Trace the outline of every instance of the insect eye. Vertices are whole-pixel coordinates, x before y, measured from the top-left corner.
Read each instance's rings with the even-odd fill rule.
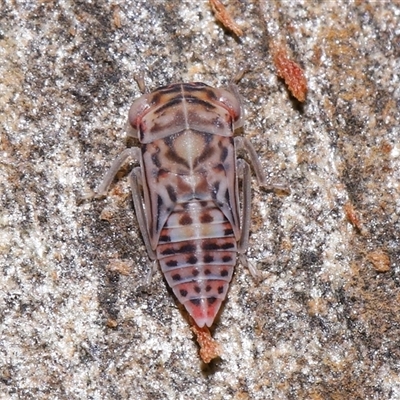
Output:
[[[145,95],[134,101],[129,111],[128,118],[129,125],[133,128],[133,132],[137,131],[139,128],[141,119],[145,115],[147,111],[150,107],[149,100],[149,96]],[[135,137],[137,137],[137,134],[134,134]]]
[[[236,129],[243,125],[243,120],[242,115],[243,113],[242,100],[240,95],[236,87],[232,87],[232,91],[225,89],[216,89],[216,93],[219,101],[224,105],[229,112],[231,116],[234,123],[233,129]]]

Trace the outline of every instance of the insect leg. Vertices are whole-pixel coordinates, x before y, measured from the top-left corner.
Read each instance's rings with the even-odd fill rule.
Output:
[[[290,190],[286,185],[278,183],[274,183],[273,185],[267,184],[265,175],[260,162],[257,154],[251,142],[246,138],[238,136],[234,138],[235,143],[235,147],[237,151],[244,150],[247,152],[249,161],[250,161],[255,173],[258,184],[264,188],[262,189],[280,191],[286,194],[290,194]]]
[[[237,172],[238,176],[242,181],[242,190],[243,194],[241,215],[242,214],[241,236],[238,242],[238,247],[239,259],[242,265],[248,268],[253,277],[255,278],[259,277],[259,273],[255,266],[249,262],[245,254],[248,247],[251,216],[251,173],[249,164],[243,159],[237,159]]]
[[[236,150],[246,150],[249,156],[249,159],[255,172],[257,180],[260,185],[265,185],[265,175],[263,171],[262,167],[257,154],[252,144],[248,139],[243,137],[238,136],[234,138]]]
[[[100,197],[105,196],[113,180],[123,164],[125,163],[128,158],[132,158],[136,161],[140,161],[141,154],[140,149],[136,147],[132,148],[129,148],[123,151],[114,161],[110,168],[106,174],[102,182],[98,187],[95,192],[95,197]]]

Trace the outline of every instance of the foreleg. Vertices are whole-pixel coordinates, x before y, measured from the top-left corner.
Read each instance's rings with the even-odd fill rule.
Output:
[[[116,175],[126,161],[129,157],[135,161],[139,162],[141,156],[141,152],[139,148],[133,147],[134,148],[129,148],[123,151],[114,161],[110,168],[107,172],[102,182],[98,187],[95,192],[95,197],[101,197],[106,195],[111,184]]]

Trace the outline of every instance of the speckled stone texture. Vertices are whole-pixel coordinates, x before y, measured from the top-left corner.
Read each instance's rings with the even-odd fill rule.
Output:
[[[0,12],[0,399],[241,399],[400,399],[400,235],[399,231],[400,193],[400,3],[396,1],[287,1],[223,0],[245,35],[238,41],[215,21],[207,1],[70,1],[2,1]],[[239,85],[248,115],[243,134],[253,141],[270,182],[288,184],[292,193],[286,197],[260,190],[253,181],[253,220],[248,257],[261,271],[262,279],[257,284],[243,267],[238,265],[225,306],[212,332],[223,348],[223,356],[208,366],[203,366],[188,322],[157,271],[149,288],[143,286],[149,264],[133,211],[126,177],[131,165],[122,170],[106,199],[91,201],[87,196],[100,182],[109,165],[128,144],[124,132],[129,105],[141,94],[133,76],[143,71],[149,89],[177,81],[202,81],[214,86],[224,85],[244,66],[250,67]],[[304,67],[310,90],[304,106],[291,99],[283,81],[277,78],[270,50],[276,41],[286,41],[291,57]]]

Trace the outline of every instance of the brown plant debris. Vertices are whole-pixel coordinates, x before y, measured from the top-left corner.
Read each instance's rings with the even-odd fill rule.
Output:
[[[108,318],[106,322],[106,326],[113,329],[117,328],[118,324],[118,321],[112,318]]]
[[[364,226],[362,222],[359,214],[354,207],[352,203],[348,202],[344,205],[344,210],[347,220],[363,235],[367,234],[366,233]]]
[[[305,75],[303,70],[297,63],[290,59],[285,48],[282,46],[278,46],[273,49],[273,59],[277,72],[278,76],[282,78],[285,82],[289,89],[291,93],[298,101],[303,102],[305,101],[307,92],[307,83]]]
[[[227,29],[235,34],[235,35],[239,37],[243,35],[243,31],[241,29],[232,18],[229,13],[224,6],[219,0],[210,0],[210,5],[215,16],[218,21]]]
[[[116,259],[110,259],[110,261],[107,267],[107,268],[110,272],[114,272],[127,276],[129,275],[131,271],[132,264],[133,263],[122,260]]]
[[[222,350],[220,344],[212,338],[211,334],[208,328],[205,326],[201,328],[199,327],[193,322],[191,327],[192,331],[196,334],[198,343],[200,347],[200,356],[203,362],[207,364],[214,359],[221,356]]]
[[[120,9],[118,5],[112,5],[113,17],[113,21],[112,21],[115,28],[120,29],[122,26],[121,20]]]
[[[382,249],[378,249],[376,250],[371,252],[367,254],[367,258],[373,265],[376,271],[381,272],[386,272],[390,270],[390,259],[387,253]]]

